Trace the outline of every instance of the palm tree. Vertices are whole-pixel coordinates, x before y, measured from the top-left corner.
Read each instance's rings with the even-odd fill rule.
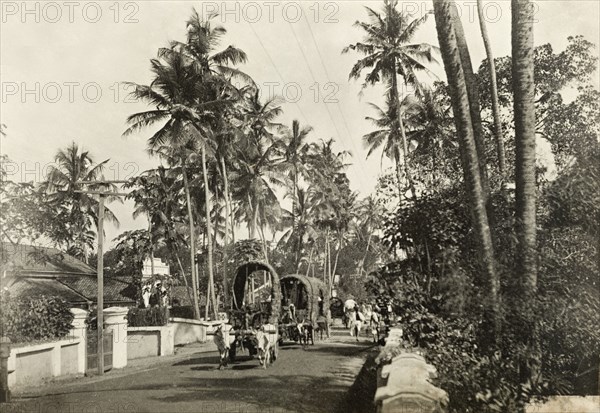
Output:
[[[276,118],[282,114],[281,100],[277,97],[273,97],[263,103],[260,99],[260,90],[255,87],[250,87],[244,91],[244,100],[241,109],[242,121],[246,130],[246,133],[248,138],[245,145],[258,145],[265,140],[273,141],[274,133],[284,126],[279,123],[275,122]]]
[[[299,274],[300,266],[304,258],[302,254],[305,244],[314,244],[318,237],[317,229],[315,223],[315,216],[313,198],[314,188],[309,186],[308,190],[299,188],[297,192],[296,211],[293,225],[292,222],[292,214],[289,214],[284,224],[287,229],[283,231],[283,233],[279,241],[278,246],[287,247],[288,250],[293,250],[295,254],[294,267],[295,271]],[[308,266],[310,267],[312,258],[312,247],[309,256]]]
[[[488,70],[490,77],[490,91],[493,117],[494,121],[493,132],[496,143],[498,159],[498,164],[501,180],[501,187],[505,188],[506,180],[506,166],[505,153],[499,103],[495,63],[489,37],[486,26],[483,5],[483,0],[477,0],[477,6],[480,28],[486,52]]]
[[[255,238],[257,234],[263,239],[263,247],[266,260],[267,252],[263,231],[264,226],[269,225],[273,230],[279,226],[274,221],[282,212],[275,191],[275,187],[286,187],[288,181],[282,173],[284,166],[277,160],[282,158],[282,150],[283,144],[278,132],[282,131],[283,125],[274,121],[282,112],[279,99],[272,98],[263,103],[260,99],[260,92],[258,88],[251,86],[243,91],[244,99],[240,107],[240,119],[244,134],[238,144],[238,155],[235,175],[235,197],[238,201],[237,217],[248,222],[248,230],[250,238]]]
[[[148,126],[158,123],[164,122],[163,126],[148,140],[149,151],[163,157],[167,156],[169,164],[180,165],[182,173],[188,213],[188,219],[190,239],[190,262],[194,304],[194,317],[200,318],[198,294],[198,280],[195,264],[196,247],[194,234],[195,230],[193,211],[191,201],[187,167],[189,163],[190,144],[193,148],[194,135],[190,133],[190,126],[191,119],[195,118],[194,107],[197,99],[198,85],[197,78],[186,64],[185,59],[182,55],[174,53],[163,56],[163,60],[151,59],[151,68],[154,78],[150,86],[127,83],[133,87],[131,95],[135,98],[156,106],[156,109],[133,114],[127,118],[128,128],[122,135],[127,136]],[[170,147],[170,151],[165,150]]]
[[[316,225],[325,231],[325,244],[324,277],[331,287],[337,264],[338,259],[348,227],[352,219],[352,207],[355,197],[349,186],[349,181],[344,171],[347,165],[344,161],[349,154],[347,151],[335,152],[333,148],[334,140],[329,140],[311,144],[312,148],[307,157],[310,172],[307,177],[310,183],[312,208]],[[331,249],[329,236],[332,231],[337,237],[337,249],[333,266],[331,266]]]
[[[219,162],[218,170],[222,178],[223,185],[224,219],[223,254],[222,266],[223,270],[223,291],[225,304],[229,306],[229,292],[227,266],[228,258],[227,253],[229,244],[230,226],[233,240],[234,224],[232,221],[232,201],[229,182],[229,174],[226,160],[234,157],[235,150],[234,143],[239,133],[239,129],[234,127],[230,121],[224,121],[214,143],[216,147],[215,150],[216,156]]]
[[[390,159],[394,160],[396,171],[396,177],[398,181],[400,196],[404,194],[405,190],[402,186],[402,161],[400,157],[400,150],[398,147],[398,136],[396,127],[397,121],[396,111],[393,102],[390,101],[391,96],[388,96],[386,108],[382,108],[372,103],[369,104],[376,112],[378,117],[366,117],[377,129],[363,136],[363,143],[368,150],[367,157],[369,157],[374,151],[383,146],[382,157],[385,155]],[[412,117],[416,112],[420,110],[421,105],[420,101],[411,95],[407,95],[403,99],[400,106],[400,111],[403,117]],[[405,133],[405,138],[409,134]],[[404,171],[406,174],[406,167]]]
[[[309,147],[306,141],[308,134],[312,131],[312,127],[308,126],[301,128],[298,120],[293,120],[291,129],[282,142],[283,146],[282,150],[283,152],[282,166],[289,169],[288,177],[290,181],[291,186],[289,194],[292,199],[292,227],[296,226],[296,218],[299,212],[297,209],[300,173],[305,171],[304,165],[307,152]],[[297,245],[294,246],[295,262],[296,267],[299,262],[299,256],[300,252]]]
[[[533,26],[533,4],[528,0],[512,0],[512,74],[514,105],[516,160],[515,172],[517,256],[516,269],[519,279],[522,298],[520,312],[526,330],[520,330],[519,334],[531,351],[530,359],[521,363],[521,379],[525,381],[537,373],[539,367],[537,338],[533,308],[537,286],[536,206],[535,142],[535,129],[536,125],[535,104]]]
[[[481,121],[478,84],[473,71],[471,59],[458,9],[453,1],[451,7],[454,28],[456,36],[455,37],[461,61],[466,83],[470,110],[470,115],[474,136],[478,159],[478,165],[480,173],[480,178],[489,218],[493,218],[493,213],[491,209],[491,203],[489,199],[489,183],[487,171],[487,157],[485,147],[482,123]]]
[[[484,284],[487,297],[485,301],[486,306],[485,310],[486,326],[490,332],[489,338],[495,343],[499,329],[499,303],[498,298],[499,282],[497,274],[494,253],[479,166],[478,153],[474,136],[466,77],[456,39],[457,35],[452,9],[454,5],[452,0],[438,0],[433,3],[438,37],[450,90],[455,123],[458,135],[465,182],[470,201],[473,221],[480,258],[481,265],[484,275]]]
[[[355,63],[350,73],[350,78],[358,79],[364,69],[371,68],[370,72],[366,75],[363,87],[377,83],[384,79],[388,88],[388,101],[391,106],[392,114],[391,119],[398,119],[394,123],[395,137],[401,137],[401,142],[394,145],[395,159],[400,159],[400,151],[403,151],[405,175],[414,197],[415,191],[409,169],[406,136],[402,117],[400,99],[398,88],[398,74],[402,77],[405,84],[414,86],[418,95],[420,94],[421,86],[417,76],[419,72],[431,73],[424,64],[435,62],[433,55],[436,47],[425,43],[418,44],[410,43],[416,31],[427,19],[427,14],[417,19],[411,19],[411,15],[396,10],[397,0],[384,0],[383,13],[379,13],[368,7],[366,9],[370,19],[368,23],[356,21],[355,26],[362,28],[366,33],[364,42],[350,45],[342,50],[343,54],[352,49],[367,56]],[[399,182],[399,190],[402,194],[402,189]]]
[[[201,96],[202,101],[217,101],[228,104],[232,104],[240,98],[238,90],[229,82],[233,78],[241,80],[251,85],[255,84],[250,77],[232,66],[247,62],[247,55],[240,49],[230,46],[221,51],[215,51],[226,31],[222,26],[212,26],[211,20],[217,16],[212,14],[203,20],[194,8],[191,18],[187,21],[187,43],[173,42],[170,49],[163,49],[162,53],[167,54],[175,53],[185,56],[199,78],[203,87],[204,94],[210,97]],[[194,122],[199,134],[205,190],[209,283],[209,289],[212,295],[214,315],[216,319],[217,311],[214,284],[212,240],[212,232],[210,216],[210,197],[206,164],[206,153],[211,140],[219,136],[219,128],[223,123],[218,112],[209,112],[199,111],[199,122]],[[222,156],[219,161],[225,181],[227,176],[224,159]]]
[[[240,201],[237,213],[238,217],[245,220],[248,224],[249,237],[254,239],[258,235],[263,238],[261,229],[267,224],[266,219],[269,210],[276,210],[280,208],[275,188],[287,186],[288,180],[276,170],[273,154],[277,152],[281,144],[277,140],[269,145],[262,145],[255,147],[253,152],[240,153],[236,180],[235,197]]]
[[[156,243],[165,244],[171,255],[178,263],[190,302],[194,301],[188,285],[188,281],[179,256],[180,245],[186,242],[177,229],[181,224],[184,217],[183,208],[178,201],[178,195],[181,191],[181,182],[178,178],[182,172],[176,168],[167,169],[161,166],[157,168],[146,171],[141,175],[131,179],[124,187],[132,189],[126,198],[134,200],[135,206],[133,214],[134,219],[145,214],[149,222],[150,256],[152,260]]]
[[[87,261],[89,251],[93,246],[93,236],[90,229],[93,224],[97,229],[98,217],[98,201],[88,194],[80,192],[82,188],[81,181],[95,181],[102,178],[102,171],[108,160],[95,164],[89,152],[80,150],[77,143],[73,142],[67,148],[59,150],[55,156],[55,165],[51,165],[48,172],[47,181],[42,183],[41,190],[49,193],[49,201],[56,205],[66,205],[69,210],[69,222],[65,222],[65,226],[71,229],[72,240],[67,242],[67,249],[69,253]],[[119,221],[110,209],[105,208],[105,218],[118,226]],[[87,185],[90,190],[99,189],[107,185]],[[118,199],[117,197],[108,197],[109,202]],[[114,189],[114,184],[107,187]]]
[[[361,259],[358,266],[357,273],[361,275],[365,272],[364,264],[368,254],[373,235],[383,221],[384,210],[380,202],[377,201],[374,196],[371,195],[362,200],[357,206],[356,216],[358,220],[358,224],[357,227],[367,233],[367,242],[364,255]]]

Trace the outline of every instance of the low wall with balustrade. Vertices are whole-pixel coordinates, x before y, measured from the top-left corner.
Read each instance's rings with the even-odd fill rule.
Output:
[[[375,401],[378,413],[404,412],[409,413],[444,413],[448,400],[446,392],[432,384],[430,380],[436,377],[436,368],[427,363],[421,354],[401,351],[402,333],[401,328],[391,328],[385,344],[376,360],[379,364]]]

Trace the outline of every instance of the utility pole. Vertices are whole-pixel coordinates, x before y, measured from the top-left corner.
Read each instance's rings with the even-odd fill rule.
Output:
[[[92,190],[78,190],[74,192],[99,196],[98,211],[98,218],[97,229],[98,233],[97,262],[97,283],[98,287],[97,296],[97,347],[98,375],[103,375],[104,373],[103,318],[103,307],[104,303],[103,298],[104,293],[103,282],[103,248],[104,236],[103,232],[104,224],[104,205],[106,196],[125,196],[129,194],[108,191]],[[107,185],[121,183],[126,183],[129,181],[79,181],[78,184],[89,185]]]

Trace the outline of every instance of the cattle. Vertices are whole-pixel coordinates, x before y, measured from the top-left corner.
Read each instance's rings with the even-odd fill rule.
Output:
[[[224,324],[220,324],[215,330],[213,337],[214,342],[216,345],[219,353],[220,363],[218,369],[221,370],[227,366],[227,361],[229,353],[230,346],[229,335],[229,331],[227,331]]]
[[[266,369],[268,365],[274,361],[273,357],[275,342],[271,342],[270,335],[265,331],[270,331],[274,326],[266,324],[254,332],[256,343],[257,354],[259,359],[260,364]]]

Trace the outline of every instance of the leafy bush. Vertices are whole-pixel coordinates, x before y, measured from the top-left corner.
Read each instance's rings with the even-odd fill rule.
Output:
[[[128,326],[132,327],[155,326],[163,326],[167,324],[167,318],[166,307],[162,307],[156,306],[157,307],[143,308],[130,308],[127,315]]]
[[[461,314],[449,312],[443,295],[428,293],[416,274],[411,274],[416,271],[397,264],[387,266],[378,273],[373,274],[369,287],[376,297],[393,297],[393,310],[400,318],[404,341],[401,345],[380,354],[377,363],[386,364],[396,355],[407,350],[417,350],[423,352],[428,362],[435,366],[439,372],[436,385],[447,391],[450,397],[449,413],[480,413],[503,412],[510,413],[521,411],[529,400],[553,394],[563,394],[569,392],[571,385],[564,376],[565,370],[544,368],[543,374],[524,384],[520,381],[518,360],[522,359],[525,350],[518,347],[514,338],[506,332],[498,348],[488,348],[481,344],[485,341],[480,335],[481,316],[470,308]],[[572,329],[562,331],[563,326],[545,324],[539,328],[544,336],[568,334]],[[581,333],[589,338],[589,332]],[[574,345],[567,348],[575,349]]]
[[[191,306],[173,306],[170,310],[170,315],[171,317],[175,317],[189,319],[194,319],[194,314],[193,307]]]
[[[28,342],[40,340],[56,339],[67,336],[72,327],[73,315],[70,310],[69,304],[64,300],[57,297],[47,296],[20,298],[11,298],[8,293],[0,293],[0,335],[7,336],[14,342]]]

